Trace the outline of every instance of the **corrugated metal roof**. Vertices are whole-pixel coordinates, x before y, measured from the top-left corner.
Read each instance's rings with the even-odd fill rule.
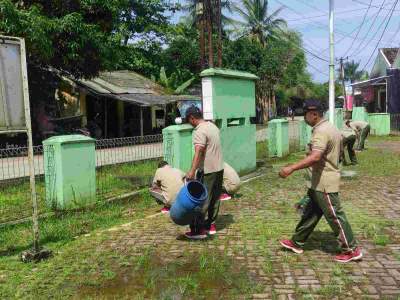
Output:
[[[174,101],[194,99],[198,100],[201,98],[194,96],[168,95],[162,86],[143,76],[133,71],[121,70],[123,71],[106,72],[100,73],[99,77],[89,80],[80,79],[76,82],[93,94],[100,96],[107,97],[123,101],[142,106],[163,105]]]

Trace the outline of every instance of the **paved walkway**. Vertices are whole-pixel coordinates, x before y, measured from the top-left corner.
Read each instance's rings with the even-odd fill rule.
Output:
[[[180,238],[186,228],[174,226],[166,215],[160,215],[134,223],[112,228],[107,234],[104,242],[116,251],[139,253],[148,246],[156,250],[165,263],[180,258],[184,254],[206,249],[233,257],[235,262],[248,272],[253,279],[262,286],[262,291],[252,295],[253,299],[397,299],[400,295],[400,175],[389,177],[373,177],[344,180],[341,195],[343,204],[360,244],[364,250],[364,259],[360,262],[341,265],[333,261],[332,257],[335,252],[335,239],[325,221],[321,221],[308,243],[304,255],[298,255],[282,250],[278,243],[279,238],[290,236],[299,217],[292,208],[293,202],[305,192],[301,176],[271,184],[276,176],[276,170],[269,169],[265,176],[243,185],[241,198],[224,202],[217,224],[218,233],[216,237],[205,242],[189,242]]]

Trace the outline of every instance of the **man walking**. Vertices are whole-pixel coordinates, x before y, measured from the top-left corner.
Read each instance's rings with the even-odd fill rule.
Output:
[[[210,235],[216,234],[216,227],[215,222],[218,215],[220,202],[219,198],[221,194],[223,181],[223,161],[219,129],[212,123],[203,119],[201,111],[197,107],[193,106],[186,110],[186,120],[195,128],[193,132],[193,141],[195,152],[190,171],[186,175],[187,180],[194,179],[197,168],[204,168],[204,173],[203,180],[208,192],[208,197],[202,208],[194,219],[190,227],[191,230],[184,235],[190,239],[203,239],[207,237],[207,233]],[[207,220],[205,218],[207,214]]]
[[[308,196],[311,200],[306,205],[301,219],[295,230],[291,240],[283,240],[280,242],[282,246],[296,253],[303,253],[303,246],[323,215],[340,242],[342,252],[334,257],[337,262],[347,262],[362,259],[362,254],[361,250],[357,245],[351,227],[341,206],[339,198],[340,173],[339,166],[339,160],[341,149],[341,134],[336,127],[323,118],[323,111],[321,103],[317,100],[307,100],[304,105],[305,116],[305,120],[307,124],[313,127],[309,153],[306,158],[296,163],[283,168],[279,173],[280,177],[285,178],[289,176],[295,171],[308,168],[311,176],[309,184]]]
[[[355,150],[364,151],[365,141],[368,136],[370,132],[370,126],[367,122],[363,121],[352,121],[348,120],[347,122],[346,120],[346,125],[351,127],[356,132],[358,139],[358,144]]]

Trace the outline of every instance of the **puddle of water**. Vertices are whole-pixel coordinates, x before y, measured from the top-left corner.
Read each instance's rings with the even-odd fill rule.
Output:
[[[165,262],[158,256],[152,255],[143,262],[139,264],[140,266],[122,270],[117,276],[100,287],[90,286],[81,287],[75,299],[169,299],[175,300],[199,298],[216,299],[226,298],[232,290],[239,290],[243,288],[243,283],[247,286],[247,273],[236,264],[237,269],[233,269],[234,263],[221,263],[221,260],[226,262],[226,258],[213,258],[216,260],[207,263],[215,263],[218,265],[208,268],[198,256],[192,254],[191,257],[181,257],[172,262]]]

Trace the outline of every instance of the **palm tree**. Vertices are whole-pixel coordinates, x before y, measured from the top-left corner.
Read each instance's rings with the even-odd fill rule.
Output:
[[[185,5],[182,6],[182,10],[188,14],[182,18],[184,22],[189,24],[193,26],[196,26],[198,18],[199,17],[196,12],[196,4],[200,1],[196,0],[187,0]],[[232,13],[232,0],[221,0],[221,8],[222,12],[221,17],[221,23],[223,28],[228,26],[228,25],[232,24],[233,20],[227,16],[226,12]],[[218,17],[217,14],[217,9],[213,10],[213,20],[216,21]]]
[[[236,20],[235,22],[239,27],[239,36],[248,36],[248,37],[259,42],[264,46],[266,45],[267,39],[274,36],[278,30],[282,30],[287,24],[285,20],[277,17],[282,10],[282,6],[269,15],[268,0],[242,0],[241,5],[235,4],[232,9],[241,16],[243,20]]]
[[[344,63],[344,80],[353,83],[356,81],[361,80],[365,75],[365,71],[363,70],[358,70],[360,63],[353,60],[352,61]]]

